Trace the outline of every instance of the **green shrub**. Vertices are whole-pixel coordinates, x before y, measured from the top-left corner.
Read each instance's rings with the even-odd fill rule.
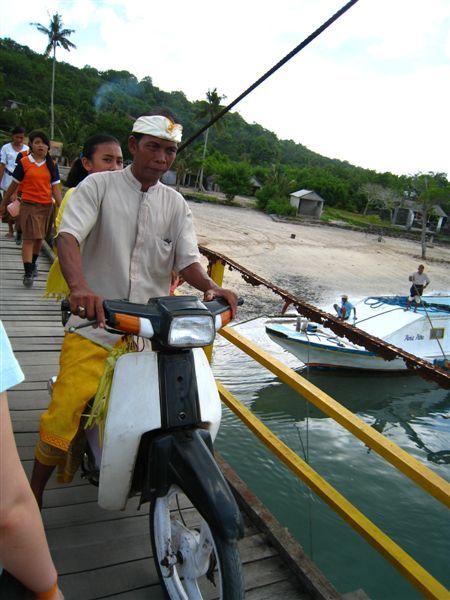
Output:
[[[342,221],[352,226],[363,227],[379,226],[386,227],[391,227],[390,221],[383,221],[379,215],[372,214],[370,215],[364,215],[332,207],[325,207],[320,219],[325,222],[335,221],[333,220]]]
[[[293,216],[296,214],[296,210],[287,200],[280,198],[277,199],[273,198],[268,201],[265,210],[270,214],[275,214],[281,216]]]
[[[245,195],[251,192],[250,183],[251,171],[249,165],[243,162],[239,163],[234,162],[222,166],[218,173],[218,183],[221,190],[226,196],[228,201],[232,201],[235,195]]]

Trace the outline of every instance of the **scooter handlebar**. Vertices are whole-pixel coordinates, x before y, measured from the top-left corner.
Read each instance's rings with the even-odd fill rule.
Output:
[[[106,316],[107,324],[115,329],[125,333],[140,335],[149,339],[153,337],[154,332],[152,324],[150,319],[139,316],[118,312],[110,313],[107,307],[108,301],[104,301],[104,305]],[[203,303],[212,315],[214,319],[216,331],[227,324],[232,320],[231,308],[226,300],[222,298],[217,298],[211,301]],[[71,315],[70,302],[66,299],[61,302],[62,321],[64,326],[67,323]],[[244,302],[243,298],[239,298],[237,303],[240,307]],[[79,327],[89,326],[94,323],[88,323]]]
[[[230,306],[227,301],[223,298],[216,298],[216,299],[203,303],[211,313],[214,318],[215,326],[216,332],[232,320],[232,312]],[[237,305],[241,306],[244,302],[243,298],[238,298]]]

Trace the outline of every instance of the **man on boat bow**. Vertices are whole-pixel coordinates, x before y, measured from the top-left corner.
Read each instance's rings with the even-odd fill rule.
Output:
[[[337,314],[338,318],[345,321],[349,319],[351,315],[352,309],[354,312],[354,320],[356,320],[356,310],[354,306],[348,301],[348,295],[344,294],[341,297],[341,305],[335,304],[333,306]]]
[[[417,312],[417,308],[421,303],[421,297],[425,288],[429,285],[430,281],[428,276],[424,272],[424,264],[419,264],[417,272],[416,272],[409,276],[409,280],[412,284],[410,290],[410,294],[407,299],[406,310],[409,310],[411,302],[414,300],[415,304],[414,312]]]

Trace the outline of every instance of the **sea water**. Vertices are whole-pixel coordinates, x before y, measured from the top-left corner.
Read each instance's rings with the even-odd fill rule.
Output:
[[[264,368],[220,337],[216,343],[213,368],[215,376],[268,427],[314,469],[445,586],[450,589],[450,517],[447,509],[338,424],[321,412]],[[373,600],[412,600],[423,597],[402,575],[292,473],[228,410],[224,409],[223,420],[216,447],[252,490],[298,541],[326,576],[341,593],[362,589]],[[450,392],[413,375],[362,375],[302,371],[301,374],[439,475],[448,481],[450,476]],[[237,326],[237,330],[294,369],[301,369],[299,361],[269,340],[265,333],[263,319],[259,319]]]

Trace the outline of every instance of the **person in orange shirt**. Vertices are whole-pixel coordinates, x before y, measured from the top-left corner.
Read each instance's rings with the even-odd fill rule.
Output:
[[[38,275],[36,262],[52,216],[53,204],[52,195],[59,207],[61,200],[61,191],[59,185],[60,181],[58,168],[49,154],[50,143],[48,137],[42,131],[33,131],[29,136],[30,152],[18,160],[17,164],[12,177],[12,181],[4,195],[2,203],[6,205],[10,197],[20,188],[22,194],[20,212],[20,224],[23,238],[22,257],[24,268],[23,285],[28,288],[32,287],[34,279]]]

